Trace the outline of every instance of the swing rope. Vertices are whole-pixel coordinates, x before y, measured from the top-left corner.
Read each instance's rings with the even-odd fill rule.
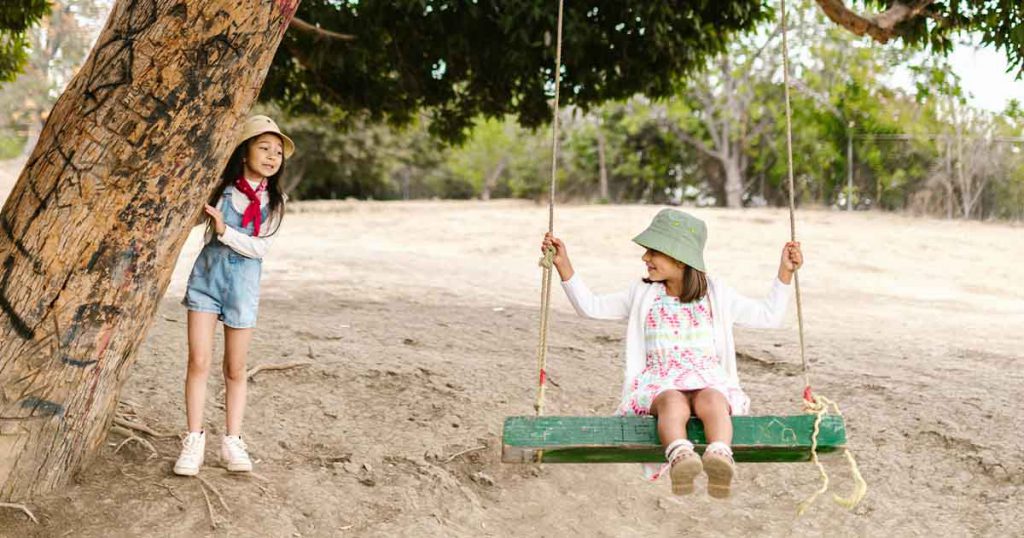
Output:
[[[823,395],[815,395],[812,391],[810,381],[810,368],[806,357],[799,272],[794,271],[794,280],[797,309],[800,351],[805,384],[803,395],[805,412],[816,414],[812,439],[812,461],[818,469],[822,480],[821,486],[798,506],[798,515],[802,514],[818,496],[829,489],[829,477],[817,455],[817,446],[822,418],[831,408],[836,415],[843,416],[837,404]],[[536,416],[542,416],[544,411],[546,381],[547,344],[552,276],[555,251],[553,247],[547,249],[539,263],[542,268],[541,303],[539,338],[537,350],[538,386],[534,407]],[[786,130],[790,231],[791,241],[796,241],[794,172],[792,142],[792,115],[789,88],[789,63],[785,0],[781,0],[781,24]],[[552,151],[548,211],[548,232],[553,234],[555,195],[557,180],[559,108],[564,0],[559,0],[556,46],[554,98],[552,110]],[[833,493],[833,501],[849,509],[854,508],[866,495],[867,487],[855,459],[849,450],[844,450],[855,484],[853,493],[845,499]],[[538,451],[535,458],[539,464],[542,460],[544,451]]]
[[[831,408],[837,416],[842,414],[837,404],[823,395],[813,394],[810,381],[810,368],[806,357],[799,271],[794,271],[794,281],[797,310],[800,352],[805,385],[803,393],[803,403],[805,412],[816,414],[812,439],[811,460],[821,475],[821,486],[798,506],[798,517],[816,500],[816,498],[829,489],[829,477],[817,454],[817,445],[821,419]],[[782,39],[783,74],[786,128],[787,170],[788,175],[790,232],[791,241],[796,242],[794,169],[792,143],[792,117],[790,93],[786,6],[786,0],[780,0],[780,27]],[[866,495],[867,485],[860,472],[855,459],[847,448],[844,454],[850,466],[855,484],[851,496],[844,498],[833,493],[833,501],[849,509],[854,508]]]
[[[546,250],[539,264],[543,268],[541,292],[541,307],[539,337],[537,352],[538,376],[538,388],[534,407],[536,416],[543,416],[547,376],[546,369],[549,310],[554,256],[556,250],[552,247]],[[548,210],[548,232],[553,234],[556,180],[558,156],[559,98],[560,83],[564,0],[559,0],[556,46],[554,92],[552,128],[552,152]],[[538,451],[537,462],[541,461],[543,453]]]

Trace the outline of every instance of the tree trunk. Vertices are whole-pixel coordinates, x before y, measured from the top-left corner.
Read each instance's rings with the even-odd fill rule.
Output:
[[[53,108],[36,146],[0,215],[0,500],[18,500],[59,487],[102,446],[121,388],[169,280],[181,248],[234,145],[236,129],[250,109],[298,0],[118,0],[91,54]]]
[[[743,180],[741,170],[735,159],[722,159],[725,176],[726,207],[731,208],[742,208]]]
[[[599,199],[603,202],[609,201],[608,182],[608,176],[606,160],[606,138],[599,124],[596,131],[596,135],[598,146],[599,168]]]
[[[411,172],[410,167],[407,165],[402,167],[401,172],[402,190],[402,194],[403,200],[409,200],[411,197]]]
[[[971,195],[970,184],[964,172],[963,132],[959,124],[956,129],[957,157],[957,170],[956,175],[958,184],[960,188],[961,208],[962,217],[966,219],[970,217],[970,209],[969,202]]]
[[[21,155],[22,158],[27,158],[31,153],[38,141],[42,128],[43,123],[37,113],[33,112],[30,116],[28,127],[27,139]]]
[[[955,196],[952,169],[952,154],[951,143],[947,138],[946,143],[946,169],[945,184],[946,190],[945,194],[946,198],[946,209],[947,219],[953,220],[954,216],[954,210]]]
[[[284,176],[284,182],[282,190],[288,195],[292,197],[294,196],[293,192],[301,182],[303,178],[308,165],[306,160],[300,158],[290,160]]]
[[[495,168],[484,179],[481,196],[481,200],[485,201],[489,201],[491,197],[493,189],[496,187],[498,180],[508,164],[508,156],[502,156]]]

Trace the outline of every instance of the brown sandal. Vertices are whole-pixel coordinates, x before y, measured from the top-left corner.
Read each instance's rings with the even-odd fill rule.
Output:
[[[673,495],[688,495],[693,493],[695,489],[694,484],[694,480],[702,471],[703,467],[701,459],[692,449],[686,450],[680,450],[680,454],[672,461],[669,474],[671,481]]]
[[[703,471],[707,474],[708,480],[707,490],[709,495],[714,498],[723,499],[730,497],[731,493],[731,483],[735,473],[735,464],[733,458],[724,452],[714,451],[705,451],[702,460]]]

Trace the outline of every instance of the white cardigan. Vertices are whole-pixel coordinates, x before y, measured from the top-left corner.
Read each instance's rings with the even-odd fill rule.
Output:
[[[655,285],[636,280],[627,291],[605,295],[594,295],[577,274],[561,284],[577,313],[585,318],[611,320],[628,319],[625,353],[625,376],[622,395],[623,402],[627,401],[634,378],[641,373],[645,365],[644,320],[646,314],[650,309],[657,294]],[[726,369],[730,385],[739,388],[733,332],[733,325],[752,328],[775,328],[781,326],[788,306],[790,286],[775,278],[765,299],[755,300],[742,295],[720,280],[708,277],[709,295],[713,318],[713,331],[717,353]]]

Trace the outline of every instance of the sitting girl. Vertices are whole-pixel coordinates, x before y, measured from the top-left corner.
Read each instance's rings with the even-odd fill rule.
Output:
[[[694,478],[703,471],[708,476],[708,494],[717,498],[728,498],[735,469],[731,451],[732,425],[730,416],[748,414],[750,401],[739,386],[732,325],[756,328],[780,327],[787,307],[791,279],[803,262],[799,242],[785,243],[778,272],[767,297],[760,301],[743,296],[719,280],[707,276],[702,254],[707,235],[705,222],[679,210],[665,209],[658,213],[648,228],[633,240],[646,249],[641,259],[646,263],[647,278],[636,280],[627,291],[603,296],[594,296],[573,269],[563,242],[547,233],[541,249],[555,248],[554,263],[567,296],[579,315],[593,319],[627,319],[625,383],[617,415],[652,415],[657,417],[658,435],[665,448],[666,463],[647,475],[656,480],[668,467],[674,495],[694,492]],[[702,458],[695,453],[693,444],[686,438],[686,424],[693,413],[703,422],[708,443]]]

